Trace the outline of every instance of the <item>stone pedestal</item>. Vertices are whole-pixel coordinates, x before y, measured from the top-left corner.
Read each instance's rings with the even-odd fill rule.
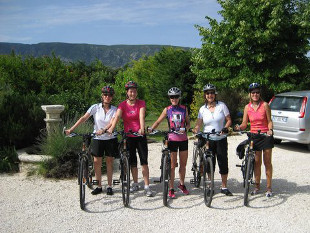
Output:
[[[46,117],[44,120],[46,123],[46,128],[49,135],[59,124],[62,120],[60,117],[60,113],[63,112],[64,108],[64,106],[62,105],[42,105],[41,107],[46,113]]]

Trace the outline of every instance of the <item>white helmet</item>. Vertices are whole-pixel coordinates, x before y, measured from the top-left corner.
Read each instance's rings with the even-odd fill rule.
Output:
[[[214,90],[215,91],[215,95],[216,93],[217,95],[216,88],[213,84],[208,83],[210,84],[206,84],[203,88],[203,92],[209,91],[210,90]]]
[[[181,96],[181,90],[180,89],[176,87],[173,87],[169,89],[168,92],[168,96],[177,96],[175,95],[180,96]]]

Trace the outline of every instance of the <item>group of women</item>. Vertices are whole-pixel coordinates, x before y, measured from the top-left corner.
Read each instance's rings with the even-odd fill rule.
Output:
[[[113,160],[117,155],[117,140],[112,133],[121,117],[122,118],[125,132],[137,132],[143,136],[139,137],[133,135],[129,135],[128,144],[130,155],[129,160],[133,179],[133,183],[131,187],[131,192],[139,191],[138,179],[137,158],[136,151],[138,151],[144,183],[144,189],[146,196],[150,197],[154,196],[154,192],[150,189],[149,182],[148,151],[147,140],[145,134],[145,116],[146,108],[145,101],[137,99],[138,93],[137,91],[138,87],[137,83],[130,81],[125,85],[126,95],[127,99],[120,103],[118,107],[111,105],[114,92],[112,86],[106,86],[102,88],[102,102],[92,105],[88,110],[66,133],[69,134],[77,127],[91,116],[94,118],[94,131],[96,134],[92,144],[92,153],[94,157],[95,175],[98,184],[97,188],[92,191],[93,196],[102,192],[101,175],[101,170],[102,158],[105,157],[107,168],[107,195],[113,195],[112,183],[113,165]],[[262,154],[266,170],[267,186],[266,197],[272,196],[271,182],[272,178],[272,165],[271,161],[273,144],[273,126],[271,118],[271,111],[268,104],[262,100],[260,84],[252,83],[249,87],[250,104],[245,105],[242,124],[235,126],[235,130],[242,130],[246,129],[249,120],[251,125],[250,132],[257,133],[259,129],[262,133],[266,133],[267,137],[257,137],[254,142],[254,148],[256,152],[255,159],[255,188],[252,193],[253,196],[260,191],[260,185]],[[168,96],[172,105],[165,108],[159,117],[148,130],[150,132],[156,128],[164,119],[168,120],[169,129],[180,133],[170,133],[168,147],[171,152],[171,176],[169,194],[170,199],[176,197],[174,188],[175,168],[178,167],[178,150],[179,152],[179,181],[178,190],[187,196],[189,192],[185,185],[186,166],[188,157],[188,145],[187,132],[190,127],[190,122],[187,107],[180,104],[181,96],[181,89],[174,87],[168,90]],[[203,132],[220,131],[224,134],[228,133],[228,129],[232,123],[229,110],[224,103],[216,99],[217,94],[216,87],[211,84],[206,84],[203,89],[205,103],[199,110],[197,121],[195,126],[192,131],[197,134],[203,127]],[[227,188],[228,168],[228,149],[227,138],[216,141],[211,141],[210,147],[214,153],[214,166],[217,159],[222,181],[220,192],[228,196],[233,196],[232,192]]]

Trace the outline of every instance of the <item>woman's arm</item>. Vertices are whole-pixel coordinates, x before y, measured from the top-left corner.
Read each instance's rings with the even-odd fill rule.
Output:
[[[143,135],[144,133],[145,135],[145,117],[146,109],[147,108],[143,107],[141,108],[140,109],[139,114],[140,128],[138,132]]]
[[[266,112],[267,119],[268,123],[268,127],[269,131],[266,133],[269,135],[273,135],[273,123],[271,117],[271,110],[269,105],[267,104],[269,103],[264,102],[264,105]]]
[[[121,109],[117,109],[115,116],[113,119],[109,128],[106,129],[108,129],[107,132],[111,134],[112,134],[114,129],[115,129],[116,125],[121,117],[122,115],[122,111]]]
[[[236,130],[245,130],[247,126],[248,121],[247,104],[244,109],[243,119],[242,124],[238,127],[240,128]]]
[[[66,130],[65,131],[66,135],[68,135],[73,132],[75,128],[77,128],[80,124],[84,123],[88,118],[89,120],[90,115],[91,114],[87,112],[84,114],[85,115],[81,117],[70,129]]]
[[[152,132],[152,130],[157,128],[159,124],[164,120],[162,119],[165,119],[167,115],[167,108],[164,108],[164,109],[159,117],[153,124],[150,129]]]
[[[198,118],[196,122],[196,124],[192,131],[195,133],[198,133],[200,130],[203,123],[203,119]]]
[[[185,117],[186,129],[187,131],[190,127],[190,121],[187,108],[186,109],[186,116]]]

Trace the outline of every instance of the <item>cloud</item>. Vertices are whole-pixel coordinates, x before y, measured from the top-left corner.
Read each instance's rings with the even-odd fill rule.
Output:
[[[0,18],[1,22],[8,22],[10,27],[18,25],[25,28],[54,27],[66,25],[72,25],[90,23],[117,23],[133,25],[137,24],[144,25],[175,24],[194,24],[204,22],[204,16],[213,10],[209,7],[215,4],[215,0],[204,1],[202,0],[182,1],[176,0],[169,0],[149,1],[137,0],[117,1],[113,0],[101,1],[96,1],[65,1],[56,3],[53,1],[44,2],[29,6],[25,3],[29,1],[23,1],[24,6],[18,5],[0,6]]]

